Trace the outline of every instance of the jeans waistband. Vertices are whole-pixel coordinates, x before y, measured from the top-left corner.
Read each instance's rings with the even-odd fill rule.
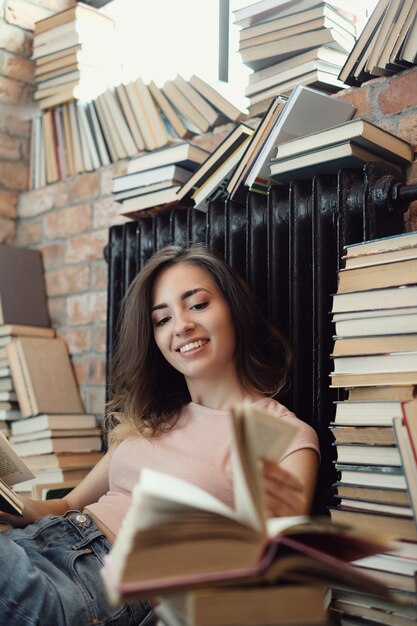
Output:
[[[67,511],[63,517],[76,529],[80,536],[80,541],[73,546],[74,549],[82,548],[84,543],[90,541],[93,537],[103,536],[103,532],[97,527],[95,523],[89,515],[85,513],[81,513],[80,511]]]

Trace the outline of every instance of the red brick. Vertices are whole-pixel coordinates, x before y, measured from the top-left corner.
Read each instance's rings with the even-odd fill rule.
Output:
[[[33,30],[35,22],[51,14],[51,11],[24,0],[8,0],[5,9],[5,17],[6,21],[27,30]]]
[[[70,200],[84,200],[90,198],[96,198],[99,194],[99,175],[97,171],[89,174],[83,174],[75,178],[68,181],[68,192]]]
[[[91,330],[88,328],[80,328],[71,330],[57,329],[57,335],[61,338],[65,340],[68,346],[69,351],[71,355],[80,354],[84,353],[89,352],[91,343]]]
[[[75,361],[74,366],[77,382],[80,384],[101,384],[105,382],[105,359],[102,357],[98,358],[92,358]]]
[[[0,189],[0,216],[15,219],[17,216],[17,208],[18,194],[17,192]]]
[[[41,231],[40,224],[35,221],[23,221],[25,222],[19,221],[18,223],[16,235],[16,245],[23,247],[29,247],[33,245],[37,244],[41,242]]]
[[[92,346],[92,350],[96,353],[106,353],[107,337],[107,331],[105,326],[98,328],[95,326],[93,330]]]
[[[29,191],[20,195],[19,199],[18,210],[19,217],[23,218],[36,216],[55,208],[60,207],[67,202],[66,182],[60,182],[53,185],[49,185],[42,189]]]
[[[127,161],[119,161],[115,163],[101,169],[99,175],[100,173],[100,194],[104,196],[111,194],[112,191],[113,177],[116,176],[125,174],[127,169]]]
[[[127,217],[120,215],[121,208],[121,204],[113,201],[111,198],[101,199],[93,204],[93,228],[108,228],[113,225],[125,223],[129,221]]]
[[[34,84],[34,64],[31,60],[12,54],[6,54],[3,60],[3,73],[6,77],[31,84]]]
[[[45,269],[50,270],[55,269],[63,265],[64,258],[65,254],[65,243],[58,243],[56,244],[48,245],[44,245],[39,248],[42,253],[43,259],[43,264]]]
[[[209,134],[196,135],[193,139],[193,143],[209,151],[209,152],[213,152],[236,125],[231,123],[217,128],[217,133],[207,133]]]
[[[392,77],[387,83],[386,89],[379,94],[378,102],[382,112],[386,115],[397,113],[403,113],[405,109],[412,107],[417,108],[417,70],[414,69]]]
[[[407,179],[406,177],[407,184],[410,184],[417,183],[417,158],[411,165],[408,169],[407,174]]]
[[[16,220],[0,217],[0,244],[9,244],[14,242],[15,233],[16,229]]]
[[[409,230],[412,231],[416,231],[417,229],[417,201],[411,203],[409,209]]]
[[[14,163],[0,162],[0,184],[2,184],[9,189],[14,190],[23,191],[27,189],[28,183],[28,166],[23,163]]]
[[[77,325],[86,324],[90,322],[89,315],[89,294],[80,294],[69,297],[67,301],[67,309],[68,325]]]
[[[85,264],[80,266],[65,267],[55,271],[47,272],[45,276],[47,289],[48,296],[61,295],[85,291],[89,288],[89,278],[90,274],[88,266]]]
[[[6,77],[0,76],[0,103],[11,104],[16,104],[20,102],[23,90],[23,84],[17,82],[17,81],[10,79]]]
[[[86,294],[82,294],[69,297],[67,302],[68,324],[72,325],[89,324],[106,320],[107,294],[104,292],[90,292]]]
[[[67,247],[66,262],[69,263],[99,259],[103,258],[103,249],[108,240],[108,233],[105,229],[98,231],[94,231],[88,234],[73,237],[68,240]]]
[[[400,116],[398,126],[398,134],[404,139],[413,145],[415,150],[417,145],[417,106],[416,109],[406,113],[404,113]]]
[[[351,104],[356,108],[355,117],[369,117],[371,110],[371,106],[370,89],[366,87],[359,88],[361,89],[354,88],[340,91],[333,97],[337,97],[337,99],[342,100]]]
[[[2,21],[0,31],[0,48],[17,54],[23,54],[27,49],[27,36],[25,32],[19,28],[8,24]]]
[[[95,323],[100,322],[105,322],[107,317],[107,291],[99,291],[95,292],[90,292],[90,297],[89,301],[90,309],[90,317],[91,321]]]
[[[23,158],[22,149],[22,140],[0,132],[0,159],[11,161],[18,161]]]
[[[91,208],[89,204],[73,206],[50,212],[44,217],[44,233],[46,237],[50,239],[65,238],[73,234],[82,232],[91,228]]]
[[[34,90],[34,86],[26,83],[22,83],[22,91],[19,103],[21,110],[26,110],[31,117],[35,115],[36,109],[34,106],[34,102],[33,95]]]
[[[22,116],[22,112],[16,106],[6,105],[0,105],[0,131],[9,134],[25,138],[29,138],[30,132],[30,121]]]
[[[92,413],[98,416],[103,416],[105,409],[105,387],[103,383],[101,386],[82,386],[81,391],[85,406],[87,412]]]
[[[55,297],[48,299],[48,307],[51,324],[54,328],[63,326],[66,321],[66,311],[67,297]]]
[[[106,289],[108,282],[108,268],[107,264],[104,259],[100,261],[92,262],[91,267],[91,289]]]

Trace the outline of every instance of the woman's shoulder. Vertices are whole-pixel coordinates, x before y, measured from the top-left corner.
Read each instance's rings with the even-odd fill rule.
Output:
[[[298,417],[284,405],[272,398],[264,398],[255,402],[255,405],[276,415],[276,416],[297,426],[299,432],[299,436],[307,436],[308,438],[312,437],[316,438],[316,433],[312,426],[311,426]]]
[[[298,419],[295,414],[291,411],[285,406],[276,400],[269,397],[265,397],[258,400],[254,403],[254,406],[257,406],[280,417],[287,417]]]

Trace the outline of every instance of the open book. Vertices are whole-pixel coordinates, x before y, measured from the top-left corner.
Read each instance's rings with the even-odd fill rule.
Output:
[[[119,534],[105,562],[102,574],[110,600],[116,604],[139,596],[228,583],[264,581],[274,582],[285,576],[285,580],[325,579],[364,586],[368,590],[381,592],[381,585],[361,576],[344,562],[387,549],[384,541],[372,541],[328,520],[312,520],[307,517],[267,519],[263,493],[260,458],[279,461],[297,431],[295,427],[246,401],[235,406],[232,413],[233,433],[231,455],[234,483],[235,509],[230,508],[207,492],[180,479],[144,468],[139,482],[133,490],[131,506],[123,521]]]
[[[23,504],[10,487],[12,485],[34,478],[33,474],[17,454],[2,432],[0,432],[0,510],[7,513],[11,513],[17,515],[21,515],[23,510]]]

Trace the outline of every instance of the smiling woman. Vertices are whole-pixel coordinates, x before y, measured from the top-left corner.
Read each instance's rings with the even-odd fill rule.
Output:
[[[200,243],[186,249],[176,246],[167,247],[154,254],[133,281],[123,302],[113,363],[113,397],[108,407],[109,417],[114,423],[110,433],[110,448],[113,452],[113,462],[118,466],[122,458],[135,458],[136,480],[144,466],[161,470],[202,487],[228,504],[233,505],[229,468],[231,432],[230,411],[232,406],[245,398],[265,407],[281,419],[295,423],[300,431],[294,444],[281,459],[265,466],[265,486],[269,509],[275,515],[308,513],[314,491],[318,462],[317,438],[313,429],[272,398],[285,386],[290,352],[285,339],[263,316],[246,284],[230,267]],[[133,482],[123,488],[131,490]]]
[[[206,271],[195,265],[184,262],[167,268],[155,281],[153,293],[153,309],[154,335],[157,346],[165,358],[178,372],[182,373],[192,398],[202,404],[207,404],[209,393],[212,406],[221,402],[215,396],[220,392],[232,402],[236,394],[235,389],[238,384],[237,375],[234,364],[235,342],[235,332],[232,322],[229,308],[219,289]],[[183,291],[185,285],[192,288]]]
[[[132,431],[151,434],[173,427],[183,404],[195,399],[188,383],[191,379],[193,388],[205,389],[204,397],[211,397],[210,403],[215,409],[217,395],[221,392],[228,409],[234,402],[246,397],[275,396],[285,384],[289,359],[289,350],[286,340],[261,314],[248,287],[230,267],[198,243],[187,250],[177,246],[165,248],[153,256],[131,285],[123,303],[112,379],[114,383],[113,398],[109,406],[109,413],[118,418],[121,413],[121,427],[111,431],[111,437],[116,440],[119,432],[128,425]],[[205,345],[183,353],[180,349],[195,341],[204,341]],[[164,391],[161,395],[161,383]]]
[[[232,425],[231,408],[236,402],[245,398],[272,414],[274,419],[296,425],[297,434],[288,447],[262,463],[266,509],[271,516],[290,516],[308,513],[313,499],[319,458],[317,436],[313,429],[273,398],[285,383],[288,363],[288,349],[284,340],[262,315],[245,283],[222,261],[203,246],[197,244],[187,249],[175,246],[162,249],[151,258],[133,281],[122,306],[118,343],[113,368],[113,396],[108,413],[116,424],[111,433],[111,448],[81,483],[64,498],[45,501],[25,500],[21,518],[0,512],[0,518],[16,527],[0,536],[0,580],[3,584],[0,606],[0,624],[88,624],[126,626],[149,625],[153,617],[147,601],[116,608],[109,605],[99,572],[131,504],[133,490],[145,468],[155,469],[198,486],[230,507],[234,507],[234,491],[231,461]]]

